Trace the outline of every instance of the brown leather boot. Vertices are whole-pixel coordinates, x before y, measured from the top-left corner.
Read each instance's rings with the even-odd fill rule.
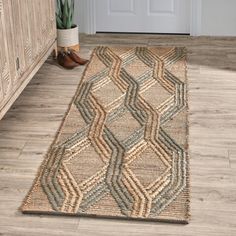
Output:
[[[79,66],[79,64],[72,60],[68,54],[64,52],[59,52],[57,58],[58,64],[67,69],[72,69],[78,66]]]
[[[80,57],[79,56],[74,50],[69,50],[68,54],[69,56],[72,60],[80,65],[85,65],[88,61],[89,60],[83,59]]]

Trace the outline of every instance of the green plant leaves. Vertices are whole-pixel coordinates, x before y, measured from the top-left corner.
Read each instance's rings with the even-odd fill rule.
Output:
[[[67,14],[68,12],[66,25],[67,28],[71,28],[71,15],[72,9],[70,8],[69,1],[67,1],[66,5],[67,3]]]
[[[64,29],[63,23],[60,17],[58,17],[60,16],[56,14],[56,18],[57,26],[58,29]]]
[[[56,13],[57,27],[60,29],[68,29],[72,28],[74,24],[73,25],[74,7],[74,0],[57,0],[57,9]]]

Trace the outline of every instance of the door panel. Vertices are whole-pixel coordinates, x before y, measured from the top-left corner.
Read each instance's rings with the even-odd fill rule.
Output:
[[[190,0],[100,0],[96,2],[96,27],[97,31],[116,32],[130,32],[153,33],[190,33]]]
[[[173,0],[164,0],[166,1],[160,0],[148,0],[148,10],[149,14],[173,14],[174,12],[175,5],[175,1]]]
[[[118,0],[120,1],[115,0],[111,0],[109,1],[108,2],[109,6],[108,7],[109,15],[116,14],[124,14],[126,13],[130,14],[128,13],[134,14],[134,0]]]

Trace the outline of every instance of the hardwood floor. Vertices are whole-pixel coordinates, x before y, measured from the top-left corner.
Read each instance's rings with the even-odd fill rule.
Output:
[[[147,236],[166,235],[192,236],[196,235],[213,236],[236,236],[236,45],[236,38],[220,38],[179,36],[99,34],[95,36],[81,35],[81,55],[88,58],[95,45],[167,45],[186,46],[188,50],[189,107],[191,174],[191,212],[192,218],[189,225],[184,225],[116,220],[54,216],[22,215],[18,208],[29,189],[45,153],[51,142],[77,86],[83,71],[83,66],[71,71],[64,70],[56,65],[52,60],[48,60],[26,88],[0,123],[0,235],[49,236],[71,235],[88,236],[116,236],[120,235],[135,236],[143,235]]]

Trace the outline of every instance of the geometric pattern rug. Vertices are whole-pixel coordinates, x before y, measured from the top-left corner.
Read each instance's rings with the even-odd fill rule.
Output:
[[[168,47],[110,47],[100,46],[95,48],[90,61],[86,68],[77,90],[54,140],[47,153],[32,187],[21,206],[22,213],[30,213],[87,216],[98,216],[102,217],[136,219],[182,223],[188,223],[189,217],[189,180],[187,94],[186,61],[186,53],[185,48]]]

